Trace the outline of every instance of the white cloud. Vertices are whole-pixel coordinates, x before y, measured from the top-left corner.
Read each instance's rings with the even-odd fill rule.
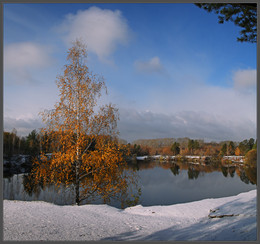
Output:
[[[74,42],[76,38],[81,39],[86,42],[88,51],[95,53],[101,61],[106,61],[107,57],[114,52],[118,44],[126,44],[128,40],[129,36],[129,28],[125,19],[122,14],[118,9],[114,11],[105,9],[103,10],[96,7],[92,7],[88,9],[83,11],[79,11],[75,14],[70,14],[66,16],[66,18],[61,27],[63,33],[65,33],[64,40],[69,46],[73,40]]]
[[[159,57],[156,56],[147,61],[141,61],[139,60],[135,61],[134,66],[138,71],[148,73],[164,73],[165,71],[164,67],[163,67],[159,58]]]
[[[257,78],[256,71],[255,69],[248,69],[246,70],[239,70],[235,72],[234,71],[233,79],[234,83],[234,87],[239,89],[244,88],[255,88],[256,86],[256,82]]]
[[[52,61],[49,55],[50,50],[46,47],[32,42],[24,42],[22,43],[15,43],[6,45],[4,49],[4,60],[5,82],[11,83],[22,84],[29,81],[33,80],[32,75],[32,69],[40,69],[46,67],[52,63]]]

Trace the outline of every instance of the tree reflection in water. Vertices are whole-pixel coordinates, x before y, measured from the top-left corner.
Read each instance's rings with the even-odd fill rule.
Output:
[[[122,208],[129,206],[138,205],[139,197],[141,193],[137,186],[138,178],[137,174],[133,171],[126,168],[124,171],[124,179],[129,181],[127,183],[127,188],[123,189],[112,196],[105,198],[97,192],[92,192],[89,197],[83,200],[81,204],[86,204],[91,203],[97,199],[101,200],[104,204],[109,204],[111,200],[116,200],[114,201],[120,202]],[[40,181],[35,179],[35,173],[23,174],[23,183],[24,191],[30,196],[34,195],[35,197],[39,197],[40,193],[46,190],[50,190],[50,188],[56,192],[61,194],[66,199],[66,192],[70,192],[70,195],[73,201],[75,189],[75,185],[73,181],[68,182],[64,183],[56,184]],[[82,180],[80,188],[82,192],[89,191],[90,184],[92,183],[92,176],[90,175]]]
[[[228,172],[227,167],[221,166],[221,170],[224,177],[227,177],[228,176]]]
[[[233,166],[229,167],[223,167],[222,165],[221,170],[222,172],[225,177],[228,177],[229,174],[232,177],[234,177],[236,171],[237,174],[244,183],[248,184],[250,183],[254,185],[257,185],[257,168],[255,167],[246,167],[248,166],[241,167],[237,167]]]
[[[178,164],[173,163],[173,165],[174,166],[170,167],[170,169],[175,176],[178,175],[179,175],[179,170],[180,168]]]
[[[133,172],[137,173],[138,177],[141,175],[145,176],[144,181],[139,177],[136,185],[132,187],[134,195],[131,199],[133,203],[127,202],[123,195],[118,195],[117,198],[118,198],[116,206],[120,207],[119,197],[121,198],[121,202],[124,202],[125,206],[139,204],[138,200],[141,193],[137,188],[144,185],[147,187],[141,190],[146,191],[152,186],[145,185],[150,181],[152,185],[155,182],[160,182],[159,177],[163,177],[168,175],[167,171],[173,176],[168,178],[169,182],[175,182],[174,178],[178,181],[183,179],[192,180],[200,180],[209,173],[219,172],[222,177],[238,180],[248,185],[256,185],[257,181],[257,171],[256,167],[227,165],[225,166],[220,163],[218,165],[204,165],[179,162],[167,162],[151,161],[153,162],[144,161],[133,164],[129,164],[126,170],[128,172]],[[4,178],[4,183],[5,199],[13,199],[11,191],[16,192],[18,188],[21,189],[21,185],[23,185],[22,189],[25,191],[24,200],[29,199],[34,200],[41,199],[60,204],[73,204],[74,193],[73,183],[69,185],[62,184],[58,187],[52,184],[46,185],[40,182],[36,183],[30,174],[19,175],[19,182],[18,181],[16,176],[9,178]],[[86,201],[82,204],[91,203],[103,203],[101,202],[91,202],[92,198]],[[160,176],[152,172],[163,172]],[[21,198],[16,198],[19,200],[23,200],[23,193],[21,194]],[[162,179],[161,182],[167,183],[167,179]],[[55,199],[60,198],[57,200],[52,200],[53,196]],[[15,187],[18,183],[20,187]],[[168,189],[167,185],[164,186]],[[160,190],[164,192],[164,189]]]
[[[191,179],[197,179],[200,173],[200,171],[195,169],[194,167],[189,167],[188,170],[188,178]]]
[[[249,182],[254,185],[258,184],[257,183],[257,168],[252,166],[234,165],[222,165],[221,161],[219,161],[219,163],[214,162],[214,165],[209,165],[195,164],[184,162],[181,163],[179,162],[174,163],[170,162],[165,162],[161,163],[161,167],[165,169],[170,169],[174,176],[178,175],[181,169],[182,170],[187,170],[188,175],[188,179],[197,179],[199,176],[200,172],[208,173],[212,172],[217,171],[222,173],[224,177],[229,177],[229,175],[232,179],[234,177],[236,173],[244,183],[248,184]],[[143,162],[139,162],[137,167],[139,168],[137,169],[147,168],[151,168],[159,166],[154,162],[150,164]]]
[[[255,167],[245,167],[245,173],[247,177],[251,183],[257,185],[257,168]]]

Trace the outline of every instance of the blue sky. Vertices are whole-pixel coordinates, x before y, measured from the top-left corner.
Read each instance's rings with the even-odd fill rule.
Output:
[[[143,138],[186,137],[210,141],[231,140],[238,141],[256,136],[256,44],[236,42],[240,29],[232,23],[218,24],[217,15],[205,11],[190,3],[182,4],[166,4],[4,4],[4,130],[9,131],[16,127],[19,135],[26,135],[32,130],[43,126],[38,113],[44,109],[51,109],[58,98],[58,90],[55,82],[56,76],[62,73],[63,66],[66,62],[66,53],[73,40],[80,37],[88,46],[88,65],[93,72],[104,76],[109,94],[103,97],[102,101],[116,103],[120,113],[119,129],[121,138],[131,141]]]

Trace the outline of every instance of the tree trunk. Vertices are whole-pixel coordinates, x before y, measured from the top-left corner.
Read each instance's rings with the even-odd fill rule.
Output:
[[[76,190],[75,188],[76,194],[76,204],[79,206],[80,203],[79,194],[80,181],[79,180],[79,161],[77,161],[76,164]]]

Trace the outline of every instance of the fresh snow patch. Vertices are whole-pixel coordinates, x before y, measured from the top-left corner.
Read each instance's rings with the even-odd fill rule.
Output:
[[[82,240],[115,240],[120,241],[143,240],[200,240],[235,241],[256,240],[257,235],[256,220],[256,190],[252,190],[235,196],[213,199],[207,199],[188,203],[178,204],[167,206],[156,206],[144,207],[139,205],[122,210],[106,205],[61,206],[39,201],[32,202],[4,200],[4,240]]]
[[[145,160],[149,157],[147,156],[137,156],[136,159],[139,160]]]

